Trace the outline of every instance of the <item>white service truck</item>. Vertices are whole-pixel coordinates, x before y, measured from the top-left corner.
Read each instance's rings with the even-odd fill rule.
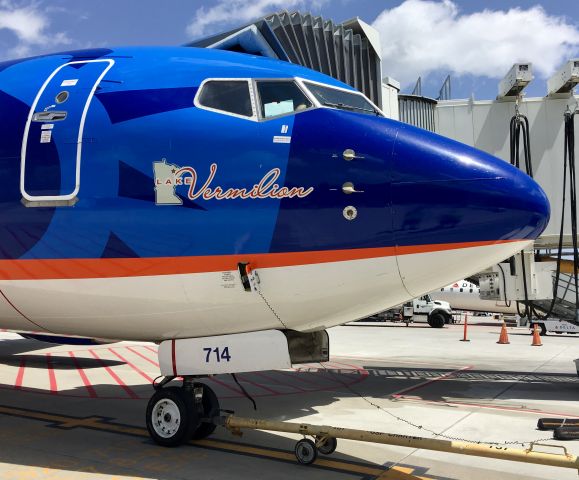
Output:
[[[442,328],[444,325],[452,322],[452,310],[450,304],[445,301],[433,300],[428,294],[421,297],[372,316],[358,321],[365,322],[371,321],[382,322],[390,321],[394,322],[417,323],[427,323],[434,328]]]
[[[446,324],[452,323],[452,310],[450,305],[447,301],[433,300],[429,295],[425,295],[404,304],[402,310],[403,321],[408,323],[413,322],[425,322],[434,328],[442,328]]]

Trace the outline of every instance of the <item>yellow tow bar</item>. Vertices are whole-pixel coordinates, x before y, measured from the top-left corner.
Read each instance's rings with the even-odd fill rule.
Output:
[[[336,438],[429,450],[529,463],[579,470],[579,460],[576,456],[569,454],[566,448],[562,446],[537,443],[533,442],[528,449],[518,449],[481,443],[471,443],[445,440],[344,428],[298,423],[254,419],[231,416],[220,417],[218,422],[234,434],[241,435],[241,429],[249,429],[284,432],[314,437],[315,442],[305,438],[297,442],[295,452],[297,460],[303,464],[311,464],[316,460],[318,451],[325,454],[333,453],[336,447]],[[563,454],[548,453],[535,450],[537,446],[563,449]]]

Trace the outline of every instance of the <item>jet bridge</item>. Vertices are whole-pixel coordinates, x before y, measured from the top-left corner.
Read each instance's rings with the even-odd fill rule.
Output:
[[[579,102],[579,96],[573,94],[572,88],[566,92],[534,98],[523,98],[521,89],[509,95],[504,94],[507,90],[507,82],[503,81],[501,85],[501,94],[497,100],[481,100],[467,99],[438,101],[435,110],[435,132],[475,147],[508,161],[510,156],[509,123],[517,111],[528,117],[530,129],[529,133],[534,177],[544,190],[549,198],[551,206],[551,219],[547,228],[535,245],[536,248],[554,248],[558,246],[562,198],[564,143],[564,114],[567,109],[575,110]],[[563,247],[572,247],[570,214],[565,216]],[[523,80],[510,71],[511,85],[521,85]],[[532,74],[530,67],[522,71],[527,85]],[[579,139],[579,128],[576,121],[575,134]],[[573,76],[575,70],[569,68],[569,77]],[[560,78],[559,83],[563,84],[568,83]]]
[[[186,46],[208,48],[215,48],[270,57],[304,66],[331,76],[350,85],[362,92],[377,105],[386,109],[386,115],[393,118],[398,118],[398,105],[389,98],[401,88],[398,83],[387,78],[383,84],[381,70],[381,50],[379,32],[357,17],[341,23],[308,13],[282,11],[261,18],[251,23],[229,31],[191,42]]]
[[[474,98],[457,100],[438,100],[434,113],[435,132],[485,151],[506,161],[512,161],[513,137],[512,125],[524,118],[530,152],[527,165],[520,166],[530,172],[548,195],[551,206],[551,218],[548,227],[535,243],[534,248],[511,261],[511,270],[494,268],[496,281],[494,286],[493,298],[519,300],[528,306],[532,300],[534,306],[561,318],[576,319],[579,313],[575,300],[573,274],[560,272],[554,275],[555,289],[550,278],[550,270],[556,271],[555,265],[545,269],[545,264],[533,264],[534,253],[548,251],[552,257],[558,249],[573,253],[574,241],[571,212],[578,209],[570,200],[569,188],[570,172],[566,174],[567,185],[563,188],[565,175],[573,158],[566,140],[570,134],[579,139],[578,121],[566,134],[565,113],[568,117],[578,110],[579,96],[575,95],[573,89],[579,82],[579,61],[574,59],[567,62],[548,80],[544,97],[524,98],[524,89],[534,78],[531,64],[515,64],[498,86],[498,94],[496,100],[474,100]],[[521,292],[524,286],[526,300],[521,300]],[[561,221],[563,210],[565,214],[562,230]],[[522,256],[530,258],[530,262],[521,260]],[[563,208],[564,190],[567,202]],[[551,300],[554,292],[555,300]],[[539,278],[539,272],[544,278]]]

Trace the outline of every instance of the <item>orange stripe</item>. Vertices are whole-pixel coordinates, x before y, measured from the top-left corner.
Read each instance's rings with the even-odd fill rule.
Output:
[[[514,242],[522,240],[498,240],[494,241],[469,242],[408,246],[356,249],[257,254],[202,256],[174,257],[134,258],[49,259],[34,259],[0,260],[0,280],[80,279],[169,275],[227,271],[235,270],[239,262],[251,262],[253,268],[268,268],[294,266],[356,260],[441,251],[486,246]]]

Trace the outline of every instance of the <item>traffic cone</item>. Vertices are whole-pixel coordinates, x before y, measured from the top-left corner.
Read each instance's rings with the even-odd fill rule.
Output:
[[[503,320],[503,322],[498,342],[496,343],[501,344],[510,344],[510,342],[508,338],[508,335],[505,322]]]
[[[537,324],[535,324],[534,327],[533,331],[533,335],[532,346],[542,346],[542,344],[539,332],[539,328]]]

